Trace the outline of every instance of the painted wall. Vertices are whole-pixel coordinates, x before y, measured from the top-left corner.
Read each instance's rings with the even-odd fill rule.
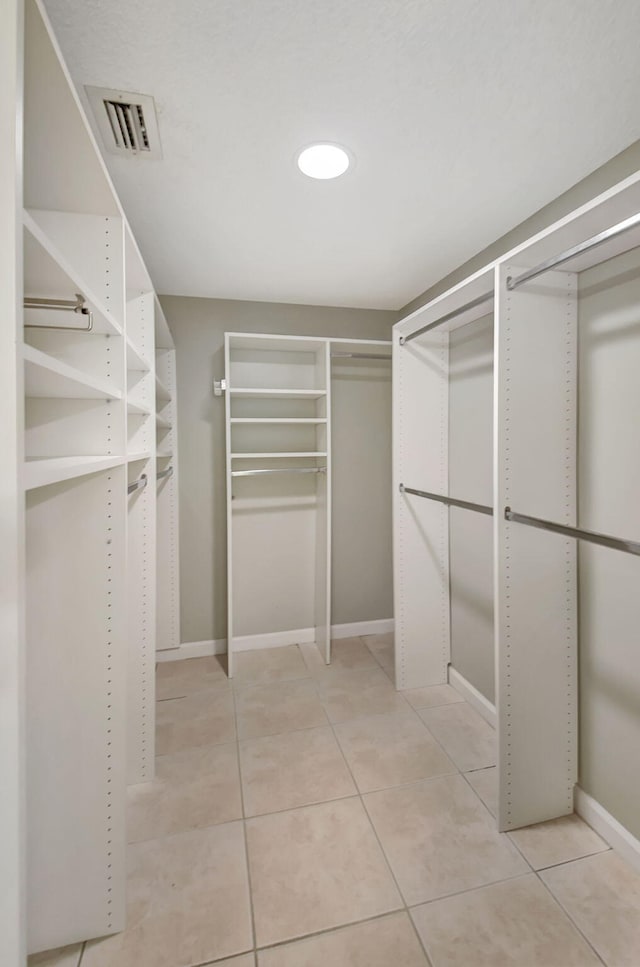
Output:
[[[491,506],[493,502],[492,482],[493,472],[493,316],[487,316],[452,332],[450,337],[449,428],[449,493],[454,497]],[[453,667],[490,701],[494,703],[493,538],[493,521],[491,517],[452,507],[449,513],[450,543],[451,636],[451,658]]]
[[[224,375],[224,331],[277,333],[310,336],[387,339],[397,316],[395,312],[287,305],[163,296],[161,301],[176,343],[180,470],[181,640],[185,642],[226,638],[226,526],[224,400],[213,396],[212,381]],[[390,382],[377,378],[377,390],[370,380],[362,382],[338,377],[334,383],[334,533],[333,620],[336,624],[392,617],[392,595],[390,459],[391,418]],[[375,478],[373,485],[354,493],[353,482]]]
[[[583,527],[640,541],[640,380],[637,373],[640,354],[640,252],[634,251],[585,272],[579,277],[579,415],[578,464],[579,522]],[[580,785],[638,838],[640,835],[640,558],[582,543],[579,547],[580,707]]]

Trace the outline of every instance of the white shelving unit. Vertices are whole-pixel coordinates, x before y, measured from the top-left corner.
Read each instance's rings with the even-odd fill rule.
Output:
[[[228,647],[229,675],[233,676],[235,652],[254,647],[265,636],[271,643],[286,642],[301,631],[316,642],[325,663],[331,660],[332,447],[331,442],[332,351],[339,355],[364,353],[370,365],[381,366],[372,356],[389,357],[390,343],[365,340],[346,341],[309,337],[294,338],[280,335],[227,333],[225,339],[228,563]]]
[[[638,575],[638,560],[630,555],[618,566],[619,551],[593,547],[577,526],[577,426],[592,411],[578,409],[578,281],[580,272],[640,245],[640,227],[614,232],[596,245],[588,241],[640,212],[640,173],[607,192],[480,271],[396,325],[394,329],[394,545],[396,641],[396,680],[400,689],[446,683],[451,659],[449,531],[449,513],[494,516],[492,533],[499,791],[498,826],[504,831],[572,813],[578,773],[578,601],[595,592],[578,569],[578,547],[584,561],[615,555],[617,571]],[[489,507],[483,494],[450,492],[449,334],[484,317],[489,311],[494,316],[493,401],[493,495]],[[638,540],[636,507],[629,500],[624,517],[631,532],[611,536]],[[543,521],[542,529],[511,518],[507,509]],[[617,596],[608,619],[622,629]],[[512,280],[538,266],[541,272],[514,285]],[[637,627],[630,599],[626,634]],[[571,528],[568,534],[550,533],[549,523]],[[600,599],[595,607],[603,629],[604,608]],[[580,528],[598,530],[593,522],[580,519]],[[579,245],[572,258],[556,259]],[[599,573],[603,601],[605,582]],[[594,437],[588,445],[602,446]],[[592,651],[595,632],[589,631]]]
[[[24,280],[24,336],[13,361],[25,397],[20,479],[25,509],[26,688],[27,834],[28,841],[27,904],[28,949],[33,952],[119,931],[125,926],[125,784],[152,779],[154,774],[155,646],[177,646],[178,634],[175,362],[172,339],[147,271],[86,122],[40,2],[28,0],[25,6],[24,187],[22,273]]]

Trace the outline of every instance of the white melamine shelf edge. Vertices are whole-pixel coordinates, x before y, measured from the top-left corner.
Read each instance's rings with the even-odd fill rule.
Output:
[[[169,451],[165,451],[157,450],[156,455],[157,459],[172,459],[173,453]]]
[[[241,453],[235,452],[230,454],[231,459],[263,459],[274,458],[278,459],[283,458],[306,458],[327,457],[327,451],[299,451],[297,452],[261,452]]]
[[[31,212],[23,209],[23,224],[25,228],[35,240],[59,267],[68,278],[71,284],[70,288],[75,287],[83,296],[89,305],[105,322],[113,334],[123,336],[123,329],[107,308],[103,306],[101,302],[82,278],[82,274],[75,270],[40,226]],[[74,295],[71,291],[69,299]]]
[[[316,425],[325,424],[328,422],[326,418],[232,418],[229,419],[231,424],[309,424]]]
[[[147,416],[151,415],[151,411],[149,407],[143,405],[137,404],[131,401],[127,401],[127,410],[130,415]]]
[[[144,451],[140,452],[134,452],[127,455],[127,462],[131,463],[134,462],[138,462],[146,460],[151,457],[151,451]]]
[[[171,400],[171,395],[170,391],[162,382],[156,374],[155,380],[156,388],[156,397],[167,402]]]
[[[29,458],[23,465],[23,483],[25,491],[50,485],[89,474],[110,469],[125,464],[125,456],[96,456],[77,456],[55,457]]]
[[[127,368],[129,371],[142,372],[147,372],[151,370],[151,365],[144,357],[142,353],[136,347],[128,335],[126,338],[127,360]]]
[[[122,391],[114,388],[106,381],[83,372],[25,343],[22,347],[22,354],[25,365],[25,396],[33,398],[56,398],[121,400],[123,395]]]
[[[239,397],[259,397],[279,399],[290,399],[302,398],[317,399],[327,395],[327,390],[307,389],[281,389],[259,388],[232,388],[228,390],[230,394]]]

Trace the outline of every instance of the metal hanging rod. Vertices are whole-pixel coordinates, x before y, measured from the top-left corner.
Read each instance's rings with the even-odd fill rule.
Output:
[[[138,490],[144,489],[147,485],[148,480],[146,474],[142,474],[137,480],[129,484],[127,490],[128,495],[132,494]]]
[[[159,480],[171,476],[173,473],[173,467],[169,466],[167,469],[160,471],[156,473],[156,479]]]
[[[504,512],[506,520],[527,525],[536,528],[583,540],[624,552],[640,556],[640,542],[622,539],[580,528],[563,525],[543,519],[513,512],[510,507],[506,507]]]
[[[473,511],[493,517],[493,509],[489,506],[450,497],[407,487],[402,482],[399,486],[400,493],[405,494],[410,494],[442,503],[446,505]]]
[[[231,476],[235,477],[285,473],[325,473],[327,468],[323,467],[305,468],[297,467],[295,468],[254,469],[248,470],[231,471]]]
[[[351,352],[331,352],[331,358],[345,358],[359,359],[382,360],[391,360],[392,358],[391,354],[382,354]]]
[[[49,329],[59,331],[68,331],[91,332],[93,328],[93,313],[86,307],[84,298],[82,294],[76,292],[76,300],[46,299],[33,297],[24,297],[24,308],[35,309],[43,309],[57,311],[70,311],[81,314],[87,317],[87,325],[82,327],[24,323],[24,328],[32,328]]]
[[[457,309],[450,312],[436,320],[405,336],[401,336],[399,341],[401,346],[429,331],[442,325],[469,310],[485,303],[493,300],[494,296],[493,290],[465,304]]]
[[[506,278],[506,287],[510,291],[548,271],[578,256],[595,248],[620,235],[640,226],[640,213],[629,218],[559,254],[540,263],[531,269],[514,278],[510,276]]]

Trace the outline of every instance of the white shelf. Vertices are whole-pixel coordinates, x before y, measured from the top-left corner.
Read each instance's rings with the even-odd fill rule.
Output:
[[[155,452],[158,459],[172,459],[173,455],[172,451],[168,451],[159,449]]]
[[[25,343],[22,348],[22,354],[25,365],[25,396],[34,398],[103,399],[105,400],[121,399],[123,394],[112,386],[107,381],[83,372]]]
[[[125,460],[124,456],[96,456],[77,456],[34,458],[28,458],[24,465],[23,481],[25,490],[29,490],[112,468],[124,464]]]
[[[171,429],[172,425],[170,422],[158,415],[156,415],[156,425],[158,429]]]
[[[23,225],[31,239],[36,245],[28,244],[25,238],[25,296],[43,295],[49,298],[63,297],[62,292],[50,290],[52,269],[51,262],[55,264],[68,281],[68,291],[64,291],[64,298],[71,299],[76,291],[81,292],[89,309],[103,321],[105,331],[118,335],[123,335],[123,329],[110,312],[95,295],[80,273],[71,265],[42,228],[32,212],[23,210]],[[35,291],[35,279],[38,279],[37,290],[45,286],[47,291]],[[94,329],[99,330],[99,320],[94,319]],[[55,290],[60,289],[60,282],[56,279]],[[38,264],[32,264],[37,260]]]
[[[127,369],[131,371],[142,372],[150,372],[151,366],[140,352],[135,346],[128,336],[126,339]]]
[[[296,458],[306,458],[327,457],[327,451],[295,451],[293,452],[259,452],[241,453],[235,452],[230,454],[231,459],[243,459]]]
[[[302,424],[315,425],[327,424],[327,418],[230,418],[230,424],[246,424],[271,425],[286,424],[298,425]]]
[[[149,459],[151,456],[151,451],[140,451],[127,454],[127,461],[128,463],[143,461]]]
[[[127,402],[127,410],[130,415],[149,416],[151,413],[150,407],[137,404],[129,399]]]
[[[164,385],[157,375],[155,378],[156,390],[156,398],[159,400],[163,400],[167,402],[171,400],[171,395],[169,389]]]
[[[236,398],[258,398],[281,399],[318,399],[327,395],[327,390],[309,389],[280,389],[258,388],[232,388],[228,392]]]

